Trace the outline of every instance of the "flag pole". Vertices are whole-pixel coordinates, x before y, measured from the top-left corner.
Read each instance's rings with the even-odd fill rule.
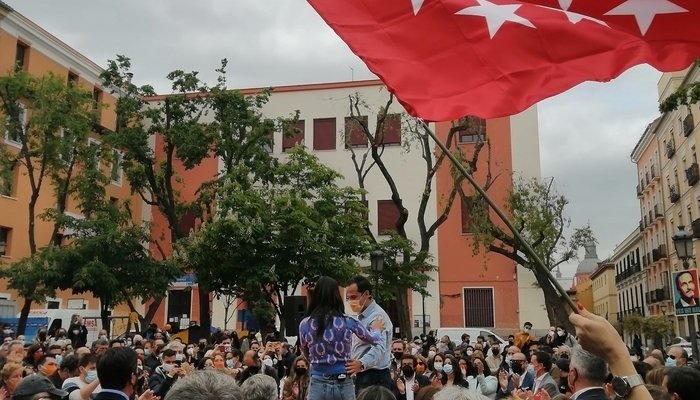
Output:
[[[433,131],[423,119],[418,119],[428,134],[437,144],[450,160],[457,169],[486,201],[513,234],[514,238],[524,247],[524,251],[534,262],[535,273],[543,273],[559,293],[561,300],[568,304],[572,312],[577,312],[577,308],[571,299],[561,285],[553,276],[550,270],[546,268],[541,258],[535,252],[531,246],[516,229],[511,221],[500,208],[486,192],[476,181],[474,178],[448,148],[438,138]]]

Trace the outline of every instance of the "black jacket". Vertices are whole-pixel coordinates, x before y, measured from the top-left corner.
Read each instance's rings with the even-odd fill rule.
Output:
[[[179,377],[176,375],[173,377],[167,376],[161,365],[155,369],[154,373],[150,376],[148,384],[149,388],[153,391],[155,396],[159,396],[162,400],[165,396],[177,379]]]
[[[245,368],[239,375],[238,373],[238,377],[239,384],[241,384],[250,377],[255,374],[262,372],[266,375],[273,377],[277,383],[278,388],[280,379],[277,374],[277,371],[272,367],[267,366],[263,365],[260,372],[252,373],[249,368]]]

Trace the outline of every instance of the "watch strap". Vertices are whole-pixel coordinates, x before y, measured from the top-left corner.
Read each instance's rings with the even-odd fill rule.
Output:
[[[627,382],[631,388],[645,384],[645,382],[643,378],[640,374],[634,374],[636,375],[632,375],[624,377],[623,377]]]

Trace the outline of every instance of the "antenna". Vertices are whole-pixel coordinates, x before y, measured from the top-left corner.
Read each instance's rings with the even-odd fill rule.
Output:
[[[351,70],[351,81],[354,81],[354,68],[350,66],[347,67]]]

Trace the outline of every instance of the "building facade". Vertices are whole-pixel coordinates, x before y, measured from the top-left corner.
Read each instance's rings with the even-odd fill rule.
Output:
[[[646,275],[647,271],[642,265],[642,258],[644,255],[644,250],[642,244],[642,233],[639,228],[635,228],[622,243],[616,246],[611,257],[611,260],[615,267],[615,283],[617,294],[617,320],[620,324],[624,318],[631,315],[638,315],[643,317],[648,315],[647,304],[648,295]],[[633,335],[631,332],[623,332],[626,343],[632,343]]]
[[[66,80],[66,84],[75,84],[93,93],[94,101],[105,106],[99,109],[98,124],[113,131],[117,120],[114,111],[115,98],[102,87],[100,76],[102,68],[37,25],[0,1],[0,75],[10,74],[14,68],[20,68],[37,77],[51,73]],[[31,192],[26,167],[19,164],[13,169],[9,182],[3,182],[0,198],[0,260],[4,267],[31,254],[28,237],[29,221],[28,206]],[[56,202],[53,184],[45,181],[39,194],[36,210],[36,228],[37,248],[46,247],[51,239],[54,224],[37,217],[47,209],[55,208]],[[136,222],[150,219],[149,215],[144,214],[141,200],[131,194],[129,184],[117,166],[112,181],[106,188],[107,197],[118,202],[129,200],[132,205],[132,211]],[[64,308],[100,310],[99,300],[88,294],[74,295],[69,290],[59,293],[44,304],[34,304],[40,308]],[[23,303],[23,299],[17,299],[16,292],[6,289],[6,281],[0,281],[0,297],[12,302],[19,308]],[[20,150],[20,143],[8,135],[7,129],[3,129],[3,136],[0,140],[0,144],[11,152]],[[76,201],[68,199],[66,214],[79,217]],[[124,310],[114,310],[114,315],[129,315],[126,306]],[[97,133],[93,133],[91,140],[95,143],[100,142]],[[28,115],[31,119],[31,106],[26,106]],[[5,119],[0,114],[0,121],[5,128]],[[101,168],[112,168],[103,164]]]
[[[597,269],[590,275],[593,291],[593,309],[594,313],[605,318],[612,323],[616,322],[618,310],[617,305],[617,294],[615,284],[615,266],[609,259],[601,262]]]

